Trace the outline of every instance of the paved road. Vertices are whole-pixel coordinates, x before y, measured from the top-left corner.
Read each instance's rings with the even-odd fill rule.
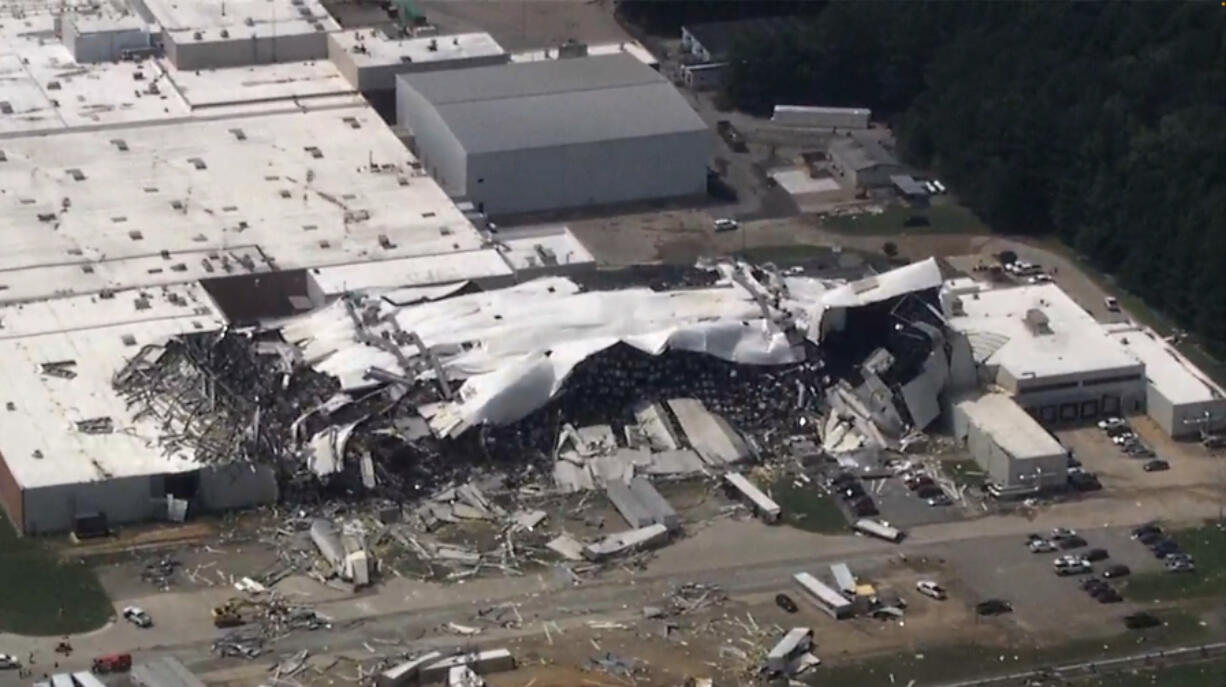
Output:
[[[517,631],[498,630],[481,635],[484,642],[542,632],[538,619],[556,620],[563,625],[637,616],[641,607],[663,598],[674,583],[691,580],[716,583],[735,596],[787,587],[791,573],[843,560],[868,565],[892,555],[943,555],[951,542],[1014,538],[1023,533],[1063,525],[1089,530],[1110,524],[1125,525],[1156,518],[1184,521],[1194,520],[1217,508],[1211,500],[1189,499],[1116,502],[1107,497],[1055,506],[1030,519],[1013,516],[992,516],[969,521],[917,528],[902,546],[853,536],[825,536],[751,522],[719,520],[660,552],[647,571],[632,576],[618,570],[607,577],[575,588],[551,572],[521,578],[480,580],[461,586],[391,584],[375,595],[318,604],[319,611],[337,620],[334,630],[290,635],[276,645],[277,654],[304,649],[323,651],[363,650],[363,643],[375,638],[454,645],[457,638],[437,634],[440,626],[450,621],[470,623],[477,608],[498,603],[516,602],[527,626]],[[213,658],[209,649],[216,631],[204,621],[204,611],[210,604],[205,593],[155,595],[193,620],[182,632],[169,629],[179,620],[171,610],[153,612],[163,630],[143,633],[127,626],[110,627],[72,640],[78,651],[62,667],[83,668],[94,654],[132,649],[138,660],[151,654],[174,653],[196,671],[210,672],[239,662]],[[2,650],[24,657],[33,648],[45,658],[54,640],[0,635]],[[0,677],[0,684],[17,684],[14,672]],[[261,672],[268,664],[259,660],[249,665]],[[209,590],[213,596],[230,594],[226,590]]]

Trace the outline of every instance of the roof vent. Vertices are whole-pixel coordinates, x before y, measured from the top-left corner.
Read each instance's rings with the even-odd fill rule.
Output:
[[[1035,336],[1051,335],[1052,331],[1049,319],[1045,313],[1037,308],[1032,308],[1027,311],[1024,319],[1027,329]]]

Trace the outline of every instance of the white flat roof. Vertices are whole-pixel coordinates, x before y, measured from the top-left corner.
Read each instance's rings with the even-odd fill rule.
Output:
[[[1179,352],[1160,338],[1154,331],[1131,324],[1117,324],[1108,326],[1112,338],[1126,351],[1144,365],[1147,379],[1162,395],[1174,404],[1188,404],[1226,399],[1226,392]]]
[[[286,35],[282,28],[289,26],[292,22],[310,19],[324,22],[328,30],[339,28],[319,0],[302,0],[298,5],[292,0],[227,0],[223,2],[212,0],[141,0],[159,24],[168,31],[181,29],[204,30],[214,28],[240,26],[245,27],[276,24],[277,32]]]
[[[620,53],[629,54],[645,64],[653,67],[659,65],[658,61],[650,51],[636,41],[588,44],[588,56],[610,55]],[[529,62],[553,59],[558,59],[558,47],[552,47],[512,53],[510,57],[512,62]]]
[[[76,127],[112,125],[138,121],[163,120],[186,116],[189,109],[172,89],[163,88],[156,94],[147,91],[158,78],[161,70],[151,61],[78,65],[68,50],[53,33],[54,26],[51,14],[28,15],[20,20],[11,17],[11,7],[8,12],[0,10],[0,100],[8,103],[9,113],[0,113],[0,135],[57,130]]]
[[[513,271],[497,250],[483,249],[444,254],[360,263],[312,269],[311,274],[325,294],[335,294],[357,290],[435,285],[485,278],[512,278]]]
[[[988,393],[978,397],[959,401],[955,404],[966,414],[970,422],[992,438],[994,442],[1012,456],[1019,459],[1039,458],[1066,453],[1066,449],[1045,429],[1010,397],[999,393]]]
[[[259,101],[306,99],[329,95],[348,95],[356,92],[331,61],[324,59],[319,60],[201,70],[179,70],[168,60],[162,59],[159,64],[176,91],[192,110]]]
[[[517,270],[537,269],[557,265],[561,266],[587,264],[593,264],[596,260],[591,253],[573,234],[568,227],[559,225],[541,227],[521,228],[500,231],[496,238],[503,247],[502,253],[506,260]]]
[[[199,467],[187,453],[165,457],[156,441],[160,431],[156,421],[134,419],[111,386],[112,376],[146,345],[160,343],[175,334],[219,329],[225,321],[198,285],[181,285],[115,293],[111,300],[93,296],[60,299],[38,304],[0,306],[0,373],[6,382],[0,396],[0,450],[17,483],[24,488],[101,480],[106,478],[187,471]],[[103,417],[112,418],[114,432],[93,435],[77,430],[76,422]],[[75,365],[66,366],[67,377],[44,372],[43,364],[75,361]]]
[[[335,31],[329,38],[348,53],[355,64],[361,67],[395,64],[400,64],[406,58],[413,63],[425,63],[504,55],[505,51],[489,33],[469,33],[417,38],[390,38],[379,29],[364,29]]]
[[[100,279],[84,270],[89,263],[106,263],[111,288],[191,280],[207,272],[202,259],[218,260],[231,251],[253,251],[260,257],[243,269],[303,268],[474,250],[483,244],[477,231],[431,179],[413,174],[413,158],[369,106],[107,130],[0,140],[7,161],[0,163],[0,208],[0,240],[7,247],[0,259],[0,301],[95,290]],[[19,283],[5,272],[24,269]],[[61,280],[43,278],[43,269]]]
[[[1015,378],[1052,376],[1105,371],[1136,367],[1137,361],[1118,346],[1099,323],[1055,284],[1047,283],[987,290],[962,295],[961,302],[965,315],[950,317],[949,322],[954,329],[967,333],[978,361],[1001,366]],[[1031,309],[1037,309],[1047,317],[1051,333],[1036,336],[1028,329],[1024,319]]]

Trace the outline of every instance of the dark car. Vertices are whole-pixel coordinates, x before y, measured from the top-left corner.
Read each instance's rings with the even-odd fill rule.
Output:
[[[1124,577],[1130,575],[1130,568],[1127,566],[1118,564],[1110,566],[1103,570],[1102,575],[1105,578],[1113,578]]]
[[[934,482],[931,477],[925,475],[921,475],[910,480],[905,484],[914,491],[930,486],[934,486]]]
[[[1117,591],[1109,587],[1098,593],[1094,594],[1094,598],[1100,603],[1105,604],[1122,602],[1123,598]]]
[[[798,607],[794,600],[786,594],[781,593],[776,595],[775,600],[776,604],[782,609],[788,613],[795,613],[798,611]]]
[[[1157,541],[1149,547],[1156,558],[1164,558],[1169,554],[1176,553],[1180,551],[1178,544],[1173,540],[1168,538]]]
[[[989,599],[981,602],[976,605],[976,610],[977,614],[987,616],[1008,613],[1013,610],[1012,604],[1008,601],[1000,599]]]
[[[1085,555],[1085,557],[1088,561],[1095,562],[1101,561],[1106,559],[1110,556],[1106,549],[1099,548],[1095,548],[1089,550]]]
[[[846,472],[837,474],[831,481],[831,484],[838,487],[843,488],[858,481],[855,476]]]
[[[927,485],[920,488],[915,491],[916,495],[920,498],[927,499],[944,495],[944,491],[939,487],[935,485]]]
[[[864,488],[860,483],[856,482],[840,488],[839,494],[845,499],[852,499],[861,497],[866,495]]]
[[[1160,619],[1149,613],[1142,612],[1133,614],[1124,617],[1124,624],[1129,629],[1144,629],[1161,625]]]
[[[853,502],[849,505],[850,509],[859,517],[868,517],[878,515],[879,511],[872,499],[866,496]]]
[[[1069,485],[1077,491],[1095,491],[1103,488],[1096,474],[1082,471],[1069,472],[1068,479]]]
[[[1158,541],[1165,539],[1165,535],[1160,528],[1155,530],[1147,531],[1137,536],[1137,540],[1144,545],[1149,546]]]
[[[1076,535],[1064,538],[1059,540],[1058,543],[1059,548],[1067,550],[1082,547],[1087,545],[1087,541],[1079,536]]]
[[[1106,588],[1108,585],[1104,582],[1096,578],[1087,578],[1079,585],[1083,590],[1092,594],[1096,593],[1100,590]]]
[[[1156,534],[1161,535],[1163,531],[1161,527],[1154,523],[1146,523],[1134,528],[1131,532],[1132,538],[1137,539],[1148,534]]]
[[[1167,461],[1158,459],[1160,460],[1153,460],[1146,462],[1143,466],[1143,470],[1147,472],[1162,471],[1168,470],[1171,467]]]

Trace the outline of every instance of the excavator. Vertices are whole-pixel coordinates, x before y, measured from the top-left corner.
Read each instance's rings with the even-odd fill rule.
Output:
[[[251,621],[245,614],[247,610],[260,604],[244,599],[235,597],[212,609],[213,624],[219,628],[226,628],[239,626]]]

